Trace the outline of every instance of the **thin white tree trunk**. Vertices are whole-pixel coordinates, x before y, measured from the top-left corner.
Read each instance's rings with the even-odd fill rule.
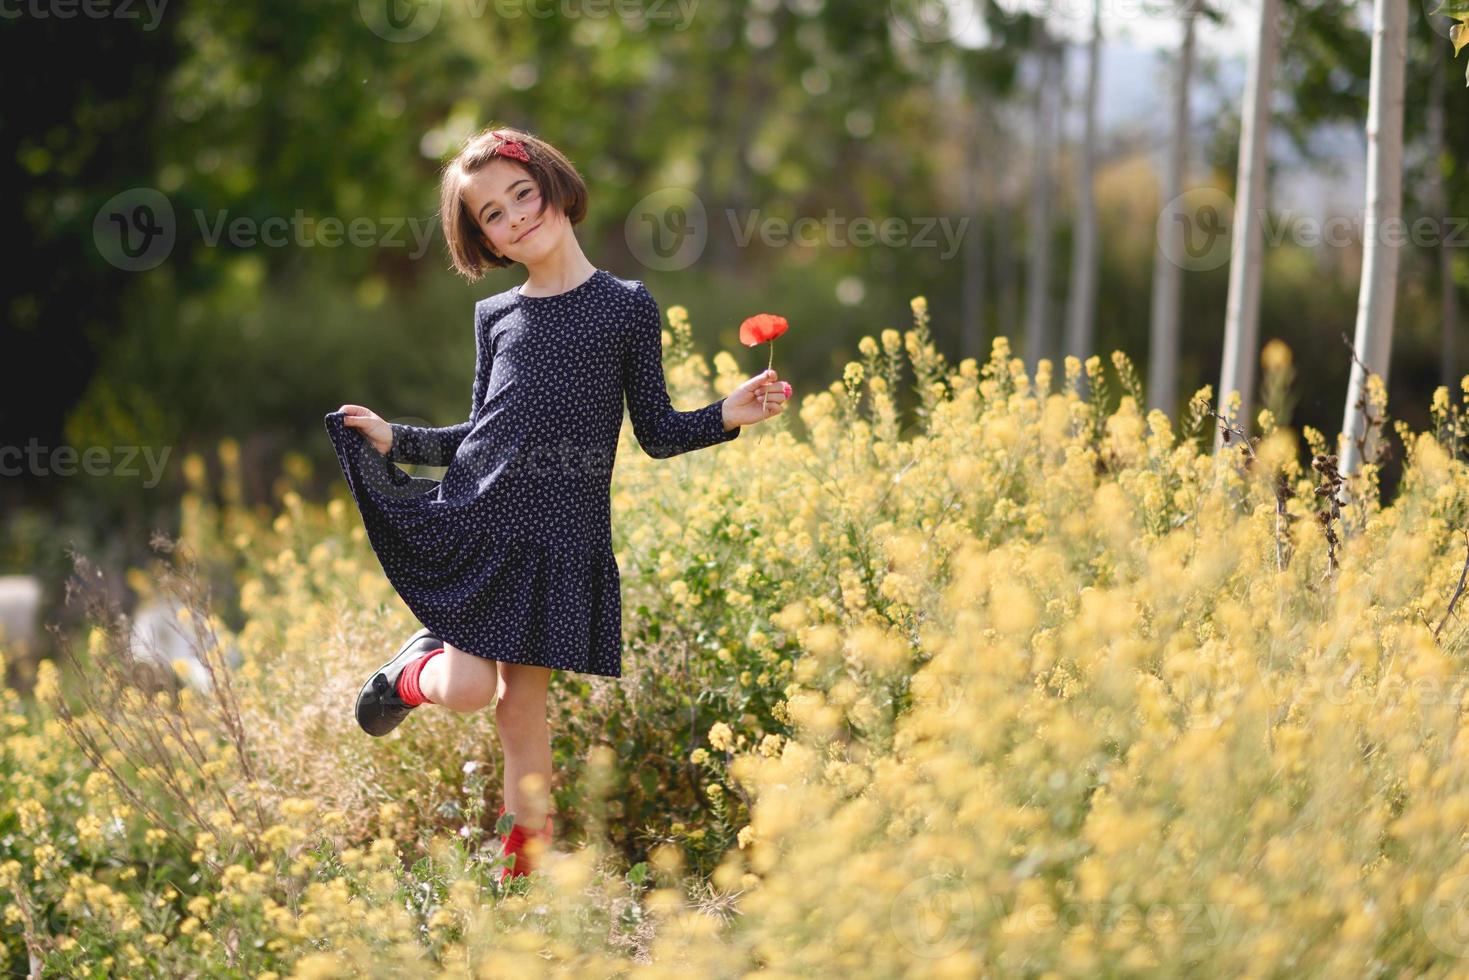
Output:
[[[1447,151],[1445,135],[1445,105],[1448,91],[1446,69],[1450,63],[1449,47],[1440,43],[1435,45],[1439,52],[1433,75],[1427,121],[1428,140],[1431,157],[1428,173],[1428,192],[1430,213],[1439,223],[1439,234],[1445,236],[1453,230],[1452,219],[1448,211],[1447,176],[1443,167]],[[1456,343],[1458,312],[1458,298],[1453,276],[1453,251],[1444,237],[1438,243],[1441,320],[1441,346],[1440,383],[1450,388],[1451,396],[1458,385]]]
[[[1364,254],[1354,343],[1359,359],[1386,381],[1389,371],[1399,253],[1404,236],[1401,221],[1402,144],[1408,0],[1375,0],[1367,128],[1366,215],[1364,226]],[[1364,457],[1357,443],[1368,436],[1364,411],[1358,405],[1366,393],[1366,374],[1354,358],[1343,419],[1340,472],[1352,474]],[[1364,447],[1369,458],[1376,450],[1370,443]]]
[[[991,222],[993,226],[992,249],[995,274],[995,282],[997,334],[1014,341],[1020,326],[1019,274],[1017,270],[1017,258],[1013,235],[1014,224],[1013,204],[1009,196],[993,200],[991,211]],[[1004,157],[1009,157],[1002,145],[995,150]]]
[[[1149,406],[1172,414],[1176,398],[1182,287],[1182,269],[1179,263],[1185,251],[1185,228],[1182,222],[1169,217],[1159,230],[1154,269],[1151,307],[1148,398]],[[1172,202],[1183,193],[1183,177],[1188,145],[1189,97],[1193,62],[1196,15],[1192,1],[1184,0],[1181,6],[1182,36],[1174,83],[1171,135],[1159,200],[1165,211],[1172,207]]]
[[[1077,212],[1069,289],[1066,341],[1066,352],[1083,360],[1093,352],[1097,269],[1097,219],[1094,183],[1096,152],[1096,115],[1101,36],[1100,15],[1101,0],[1093,0],[1091,32],[1088,48],[1086,87],[1083,94],[1084,126],[1076,178]]]
[[[961,336],[961,357],[974,357],[981,365],[987,360],[988,350],[985,345],[988,331],[985,316],[987,289],[985,241],[985,197],[982,184],[984,158],[983,147],[987,121],[982,106],[975,106],[970,109],[971,117],[967,141],[966,205],[971,219],[962,247],[962,258],[964,271],[961,298],[963,317]]]
[[[1044,38],[1039,42],[1040,68],[1035,107],[1035,139],[1028,234],[1029,256],[1027,275],[1025,358],[1032,371],[1040,359],[1049,356],[1051,229],[1051,157],[1058,84],[1054,76],[1052,42]]]
[[[1259,344],[1259,306],[1262,278],[1263,250],[1262,214],[1267,205],[1268,144],[1271,127],[1271,98],[1279,41],[1278,0],[1261,0],[1257,35],[1248,70],[1242,112],[1235,208],[1233,220],[1224,349],[1218,393],[1219,412],[1239,421],[1247,433],[1250,427]],[[1238,416],[1228,411],[1228,396],[1236,390],[1241,394]],[[1216,426],[1215,450],[1221,448],[1223,431]]]

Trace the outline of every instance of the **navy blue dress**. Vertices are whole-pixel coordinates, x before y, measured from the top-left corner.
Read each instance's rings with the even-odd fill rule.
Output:
[[[661,459],[735,439],[741,428],[723,429],[722,399],[687,413],[673,410],[663,374],[660,307],[643,284],[599,269],[579,285],[554,296],[522,297],[516,287],[475,304],[476,362],[469,420],[441,429],[392,423],[392,449],[384,456],[358,431],[345,425],[343,412],[327,413],[324,421],[383,572],[415,616],[441,640],[484,658],[620,678],[622,648],[620,579],[611,541],[610,486],[625,400],[637,441],[648,456]],[[396,462],[448,467],[440,480],[408,475]]]

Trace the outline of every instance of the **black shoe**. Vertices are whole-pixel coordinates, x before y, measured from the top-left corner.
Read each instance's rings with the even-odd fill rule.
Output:
[[[413,634],[398,653],[369,677],[359,693],[356,704],[356,718],[359,724],[369,735],[383,736],[395,729],[414,707],[404,703],[397,692],[398,680],[404,668],[420,657],[444,646],[443,642],[425,628]]]

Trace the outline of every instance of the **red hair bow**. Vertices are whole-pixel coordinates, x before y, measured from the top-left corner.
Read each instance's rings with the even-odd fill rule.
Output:
[[[503,141],[495,151],[496,155],[517,159],[523,162],[530,162],[530,157],[521,140],[504,137],[498,131],[495,135]]]

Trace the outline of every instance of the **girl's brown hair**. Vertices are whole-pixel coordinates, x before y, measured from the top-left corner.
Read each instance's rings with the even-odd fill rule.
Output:
[[[509,155],[500,157],[521,166],[538,186],[542,199],[542,208],[553,205],[562,210],[573,226],[586,216],[588,193],[584,180],[569,160],[552,145],[524,131],[506,127],[487,128],[469,138],[442,170],[440,215],[453,269],[471,282],[479,280],[488,268],[503,268],[514,262],[491,251],[478,222],[463,199],[463,191],[470,177],[497,157],[502,146],[509,141],[519,141],[530,158],[528,162]]]

